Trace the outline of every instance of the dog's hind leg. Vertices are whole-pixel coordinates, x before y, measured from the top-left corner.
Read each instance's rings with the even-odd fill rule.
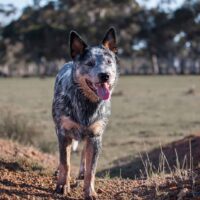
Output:
[[[86,166],[84,177],[84,186],[85,198],[88,199],[96,199],[97,194],[96,193],[94,187],[95,181],[95,177],[96,167],[101,147],[101,136],[97,137],[88,137],[86,140],[85,156]]]
[[[60,160],[59,169],[59,173],[57,182],[56,191],[57,193],[66,194],[70,192],[70,160],[71,148],[72,140],[71,138],[63,137],[65,136],[61,135],[62,134],[58,135],[59,147]]]

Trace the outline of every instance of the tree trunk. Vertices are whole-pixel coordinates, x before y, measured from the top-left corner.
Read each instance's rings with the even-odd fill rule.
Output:
[[[157,55],[153,54],[152,57],[152,68],[153,74],[158,74],[159,72],[158,60]]]

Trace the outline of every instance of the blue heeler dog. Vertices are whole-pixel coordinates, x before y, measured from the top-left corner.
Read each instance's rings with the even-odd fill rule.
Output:
[[[84,192],[86,200],[95,198],[96,194],[94,187],[95,177],[95,172],[98,158],[101,147],[102,135],[108,122],[108,118],[110,114],[110,101],[111,95],[118,77],[116,54],[117,52],[115,28],[110,28],[106,33],[102,42],[99,46],[89,47],[76,32],[72,31],[70,34],[70,51],[73,61],[65,64],[59,72],[56,78],[54,96],[52,109],[59,145],[60,160],[59,168],[59,172],[56,189],[57,193],[70,193],[70,156],[72,141],[78,140],[76,141],[84,140],[85,142],[84,148],[82,154],[79,177],[84,179]]]

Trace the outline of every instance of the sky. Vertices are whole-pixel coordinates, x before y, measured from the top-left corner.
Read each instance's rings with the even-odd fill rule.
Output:
[[[159,1],[160,0],[136,0],[139,4],[144,6],[148,8],[155,8],[157,5]],[[178,8],[179,7],[183,4],[184,0],[174,0],[169,7],[169,8],[174,9]]]
[[[21,9],[26,6],[29,5],[30,5],[32,4],[32,0],[6,0],[6,4],[10,3],[14,4],[17,8],[21,8]],[[148,7],[149,8],[157,7],[155,6],[158,4],[159,0],[135,0],[142,5],[144,5]],[[183,0],[176,0],[176,3],[172,3],[171,7],[174,8],[179,6],[185,1]],[[5,3],[5,0],[0,0],[0,3],[3,3],[1,4]],[[45,2],[44,0],[43,2]]]
[[[9,4],[10,3],[14,5],[18,8],[21,9],[26,6],[31,5],[32,5],[33,0],[5,0],[7,1],[3,0],[0,0],[0,4]]]
[[[14,6],[20,10],[22,10],[22,8],[28,5],[31,5],[32,4],[32,0],[5,0],[7,1],[3,0],[0,0],[0,4],[13,4]]]
[[[7,1],[3,0],[0,0],[0,4],[13,4],[17,9],[17,10],[16,14],[12,15],[11,15],[8,17],[3,17],[5,19],[1,20],[1,23],[5,24],[9,23],[12,19],[17,19],[20,15],[22,11],[22,10],[25,6],[30,5],[32,4],[32,0],[5,0]],[[3,15],[0,15],[1,18],[2,16]]]
[[[7,18],[4,20],[4,24],[10,23],[9,22],[13,19],[15,19],[19,17],[24,7],[29,6],[27,5],[32,5],[33,0],[4,0],[0,0],[0,4],[8,4],[10,3],[14,5],[18,9],[16,14],[9,17],[5,17]],[[148,8],[155,8],[157,5],[159,1],[160,0],[136,0],[139,4]],[[175,0],[176,3],[172,3],[168,8],[172,9],[176,9],[177,7],[181,6],[181,4],[185,1],[183,0]],[[41,1],[44,3],[45,3],[45,0]]]
[[[33,0],[5,0],[7,1],[3,0],[0,0],[0,4],[13,4],[17,9],[16,14],[10,16],[5,18],[3,21],[4,21],[4,24],[8,24],[11,20],[16,19],[19,17],[24,7],[32,5]],[[42,3],[45,4],[46,0],[43,0]],[[1,18],[1,14],[0,16]]]

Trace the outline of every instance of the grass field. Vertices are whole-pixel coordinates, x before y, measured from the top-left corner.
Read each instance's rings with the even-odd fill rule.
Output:
[[[138,152],[146,151],[159,146],[178,139],[189,134],[200,130],[200,77],[196,76],[169,76],[159,77],[161,76],[137,77],[120,77],[119,83],[115,91],[112,101],[112,116],[103,140],[103,151],[99,160],[98,169],[111,168],[117,159],[130,155],[138,156]],[[39,133],[35,140],[34,144],[44,150],[56,153],[57,149],[57,143],[54,131],[54,127],[51,115],[51,105],[53,93],[54,78],[38,79],[39,78],[20,79],[14,78],[12,79],[0,79],[0,121],[3,121],[5,113],[9,111],[12,115],[18,117],[18,115],[23,116],[27,123],[36,129]],[[75,154],[72,159],[76,165],[78,162],[79,154]]]

